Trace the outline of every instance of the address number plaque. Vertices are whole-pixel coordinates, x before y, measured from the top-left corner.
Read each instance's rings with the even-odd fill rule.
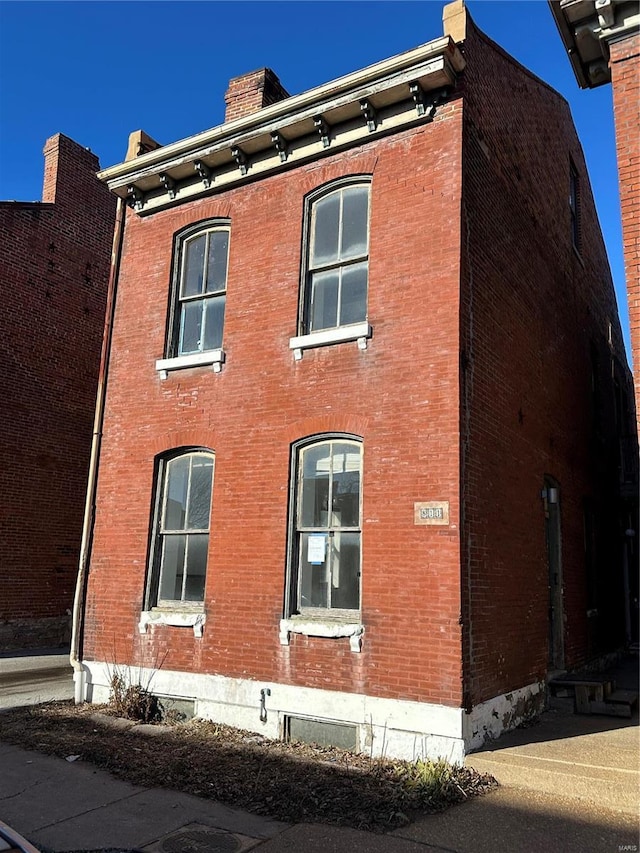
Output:
[[[419,525],[449,525],[449,501],[428,501],[426,502],[418,502],[414,503],[414,524]]]

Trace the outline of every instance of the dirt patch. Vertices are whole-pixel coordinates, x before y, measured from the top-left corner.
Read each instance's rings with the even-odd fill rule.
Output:
[[[497,784],[493,777],[443,763],[380,760],[338,749],[271,740],[253,733],[203,720],[155,726],[118,723],[99,706],[52,703],[31,708],[12,709],[0,714],[0,740],[67,759],[86,761],[136,785],[177,790],[290,823],[305,822],[329,823],[382,833],[406,824],[422,814],[437,812],[492,789]]]

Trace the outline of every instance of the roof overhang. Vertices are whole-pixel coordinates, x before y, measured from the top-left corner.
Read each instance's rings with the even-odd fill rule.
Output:
[[[450,37],[443,37],[386,60],[202,133],[156,149],[131,160],[100,171],[97,176],[118,196],[129,201],[137,212],[143,215],[205,195],[214,193],[233,184],[258,178],[274,171],[296,165],[413,124],[431,120],[452,89],[465,64],[461,51]]]
[[[547,0],[552,12],[579,85],[583,88],[593,88],[611,82],[611,76],[608,63],[609,57],[609,43],[637,32],[640,26],[640,5],[637,0]]]

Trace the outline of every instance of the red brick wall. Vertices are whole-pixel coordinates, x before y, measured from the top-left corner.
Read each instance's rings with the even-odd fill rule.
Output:
[[[616,139],[622,219],[625,265],[628,299],[637,410],[640,414],[640,356],[640,129],[640,33],[610,44],[610,58],[616,131]]]
[[[3,309],[0,313],[0,380],[4,402],[0,433],[0,563],[2,580],[0,602],[0,649],[39,647],[67,643],[77,568],[87,470],[115,209],[115,201],[94,175],[99,165],[96,156],[61,134],[46,141],[43,203],[0,202],[0,248]]]
[[[546,474],[560,482],[566,661],[571,667],[617,639],[622,628],[616,508],[612,375],[628,384],[614,294],[582,154],[565,101],[472,29],[467,40],[463,113],[461,98],[439,109],[436,121],[143,219],[128,212],[117,301],[88,596],[84,654],[87,659],[263,679],[399,698],[468,705],[545,678],[548,653],[548,568],[541,492]],[[282,616],[291,442],[324,431],[346,431],[364,438],[362,617],[366,630],[362,655],[350,653],[347,641],[293,636],[290,648],[278,643],[278,620]],[[304,195],[335,177],[372,174],[369,317],[375,333],[365,353],[350,343],[308,351],[295,363],[287,343],[296,332]],[[204,637],[196,640],[189,630],[160,626],[141,636],[136,629],[144,595],[152,511],[154,459],[165,450],[186,445],[209,446],[216,455]],[[188,224],[216,216],[232,219],[224,345],[228,361],[217,375],[207,368],[177,371],[160,381],[153,364],[164,353],[173,235]],[[587,618],[583,501],[591,501],[598,523],[599,615]],[[413,502],[434,499],[451,501],[450,528],[414,526]],[[568,194],[571,162],[580,176],[581,255],[572,246]]]
[[[628,379],[612,283],[582,154],[565,101],[471,26],[466,42],[463,237],[462,381],[463,575],[465,664],[468,705],[545,677],[548,654],[548,575],[542,493],[545,474],[560,482],[566,665],[576,666],[597,650],[598,643],[615,645],[622,629],[620,542],[617,538],[615,493],[617,469],[613,431],[613,368],[625,383]],[[583,507],[585,498],[595,501],[600,552],[600,613],[587,618]],[[570,162],[579,174],[581,218],[580,256],[573,250],[568,202]],[[597,351],[600,407],[597,418],[592,410],[590,349]],[[608,323],[612,323],[612,345],[608,343]],[[589,619],[601,622],[595,634]]]
[[[429,124],[144,219],[128,212],[118,293],[97,500],[97,515],[89,581],[84,657],[89,658],[276,681],[459,705],[461,700],[458,498],[458,288],[461,110],[451,103]],[[283,610],[290,447],[299,438],[327,431],[346,431],[364,438],[362,616],[366,629],[362,654],[351,653],[348,641],[292,636],[290,647],[279,645],[278,626]],[[296,333],[304,194],[337,177],[372,174],[369,311],[374,336],[364,353],[353,342],[309,351],[296,363],[287,343]],[[160,625],[142,637],[136,630],[144,595],[155,455],[180,445],[202,445],[215,450],[216,463],[206,595],[207,623],[201,640],[188,630]],[[206,368],[177,371],[161,382],[153,364],[164,352],[173,234],[186,225],[216,215],[232,219],[224,343],[227,359],[219,375]],[[413,501],[431,499],[451,501],[450,528],[414,526]]]

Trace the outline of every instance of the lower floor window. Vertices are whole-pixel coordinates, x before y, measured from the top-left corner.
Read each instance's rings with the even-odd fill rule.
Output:
[[[317,615],[324,611],[358,611],[360,606],[361,532],[361,491],[362,447],[361,442],[345,438],[332,438],[305,445],[298,449],[294,482],[294,528],[292,532],[292,543],[290,585],[290,611]]]
[[[152,557],[151,604],[161,605],[204,601],[204,596],[209,540],[209,530],[214,464],[214,456],[209,452],[197,450],[178,454],[161,460],[158,473],[156,504],[156,532]]]

